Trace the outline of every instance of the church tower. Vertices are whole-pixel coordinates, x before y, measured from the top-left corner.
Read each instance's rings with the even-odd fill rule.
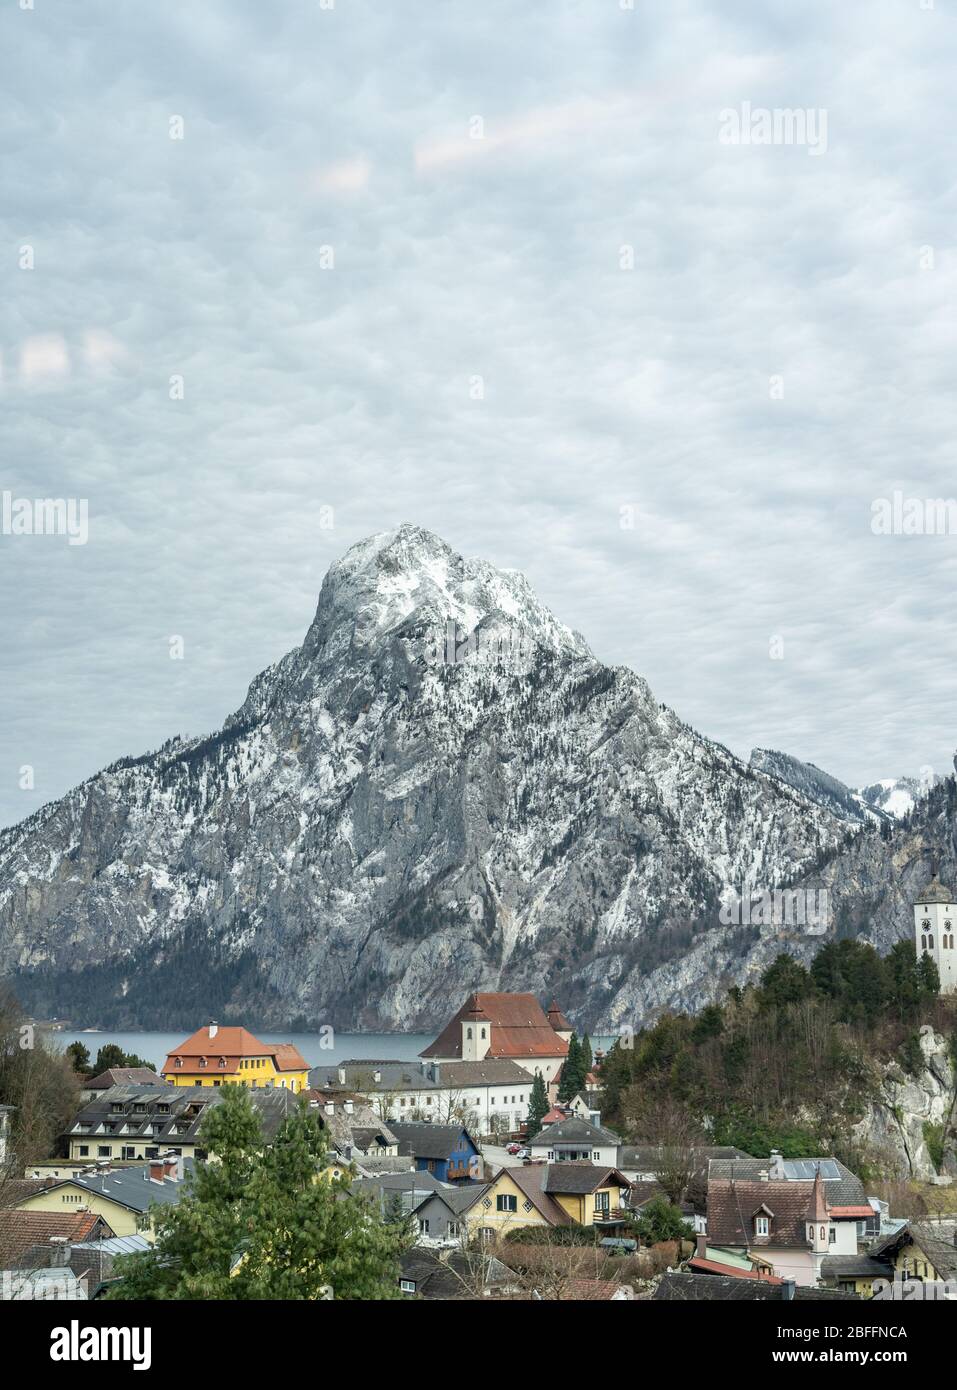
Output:
[[[925,953],[933,959],[939,971],[941,994],[951,993],[957,990],[957,950],[954,945],[957,931],[957,900],[951,890],[942,885],[935,870],[927,888],[918,894],[914,907],[915,940],[918,956]]]

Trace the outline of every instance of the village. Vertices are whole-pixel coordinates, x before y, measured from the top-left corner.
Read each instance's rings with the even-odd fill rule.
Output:
[[[834,1154],[756,1156],[730,1145],[626,1142],[602,1120],[608,1057],[577,1036],[556,999],[546,1009],[532,993],[477,993],[470,995],[417,1061],[356,1059],[310,1068],[293,1044],[264,1043],[244,1027],[208,1022],[172,1050],[157,1072],[139,1066],[115,1067],[83,1079],[80,1108],[60,1138],[59,1153],[15,1173],[10,1165],[11,1106],[0,1108],[0,1295],[4,1300],[101,1298],[110,1290],[117,1258],[151,1249],[165,1211],[179,1202],[199,1167],[212,1161],[205,1141],[208,1119],[236,1085],[245,1089],[268,1147],[290,1117],[305,1108],[321,1130],[326,1154],[314,1181],[332,1183],[341,1202],[367,1202],[383,1224],[400,1224],[406,1236],[396,1270],[397,1295],[415,1300],[534,1298],[585,1301],[862,1300],[912,1296],[957,1300],[957,1219],[900,1217]],[[935,881],[915,906],[914,931],[925,950],[950,955],[950,894]]]

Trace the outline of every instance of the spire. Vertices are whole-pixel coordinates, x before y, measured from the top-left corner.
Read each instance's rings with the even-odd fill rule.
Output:
[[[815,1223],[828,1221],[829,1213],[824,1184],[819,1165],[818,1167],[810,1200],[809,1220]]]
[[[572,1026],[560,1009],[557,1000],[553,999],[548,1009],[547,1014],[548,1020],[553,1029],[559,1033],[566,1032],[570,1034],[573,1031]]]

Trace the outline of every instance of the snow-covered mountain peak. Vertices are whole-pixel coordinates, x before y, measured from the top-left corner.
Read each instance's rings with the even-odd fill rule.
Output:
[[[482,559],[465,559],[435,533],[415,525],[406,524],[355,543],[330,569],[323,583],[317,613],[305,643],[307,655],[352,646],[365,650],[380,645],[413,620],[429,634],[426,640],[434,645],[449,623],[453,623],[463,639],[491,619],[498,633],[512,625],[524,641],[544,643],[581,658],[591,655],[583,639],[555,619],[536,596],[524,575],[515,569],[500,570]]]

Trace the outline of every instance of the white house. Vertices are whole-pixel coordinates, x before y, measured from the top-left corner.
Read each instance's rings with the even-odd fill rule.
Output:
[[[548,1125],[528,1141],[532,1159],[550,1162],[588,1161],[595,1164],[616,1167],[620,1140],[618,1135],[611,1131],[592,1124],[582,1118],[572,1117]]]

